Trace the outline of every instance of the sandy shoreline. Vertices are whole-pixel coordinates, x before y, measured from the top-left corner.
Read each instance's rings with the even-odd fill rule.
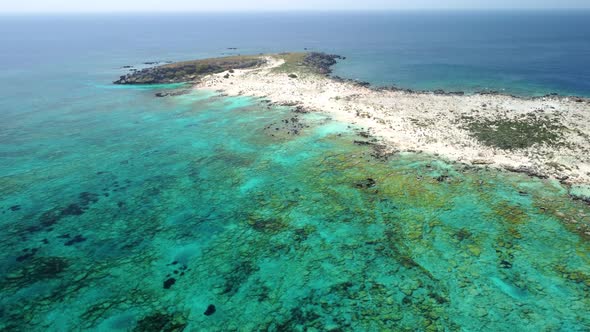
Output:
[[[513,171],[523,172],[536,176],[554,178],[567,185],[590,184],[590,101],[584,99],[553,96],[527,99],[503,95],[443,95],[432,93],[382,90],[375,90],[350,82],[337,80],[321,75],[296,72],[296,79],[276,70],[285,60],[268,55],[266,65],[260,68],[239,70],[206,76],[197,84],[195,88],[216,90],[232,96],[243,95],[265,98],[279,104],[296,104],[310,110],[327,113],[336,120],[358,126],[383,142],[390,151],[424,152],[472,165],[485,165]],[[533,132],[554,134],[545,128],[549,124],[559,126],[559,144],[550,144],[543,142],[525,148],[507,149],[482,142],[473,132],[473,123],[488,124],[498,119],[519,125],[522,119],[533,119],[540,127],[539,131],[533,128]]]

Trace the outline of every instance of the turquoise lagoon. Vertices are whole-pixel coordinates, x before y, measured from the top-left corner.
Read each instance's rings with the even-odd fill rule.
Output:
[[[244,97],[223,97],[211,91],[196,91],[182,96],[156,98],[153,93],[165,87],[123,87],[95,86],[100,109],[79,97],[46,116],[14,115],[3,129],[1,149],[0,206],[2,210],[0,330],[7,331],[391,331],[587,331],[590,327],[590,244],[582,226],[590,223],[590,206],[570,199],[566,189],[556,182],[446,162],[425,154],[395,154],[384,158],[376,156],[372,146],[353,144],[363,140],[354,129],[318,114],[299,114],[286,107],[272,107],[263,101]]]

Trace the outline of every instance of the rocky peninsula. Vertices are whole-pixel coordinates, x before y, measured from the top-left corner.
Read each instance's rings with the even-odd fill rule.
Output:
[[[462,92],[428,91],[415,91],[390,87],[373,88],[367,83],[330,76],[331,68],[341,56],[312,52],[218,58],[170,64],[129,74],[114,83],[121,84],[194,82],[196,89],[210,89],[229,95],[244,95],[262,98],[276,104],[293,106],[296,111],[327,113],[335,119],[353,125],[364,137],[355,143],[375,146],[382,155],[403,152],[427,153],[450,160],[480,167],[494,167],[544,178],[552,178],[573,187],[590,185],[590,99],[553,95],[526,98],[487,92],[468,95]],[[586,190],[578,190],[580,198],[590,200]]]
[[[231,56],[229,57],[197,60],[166,64],[165,65],[137,70],[122,76],[113,83],[116,84],[158,84],[177,83],[194,82],[206,75],[214,74],[237,69],[246,69],[259,67],[266,63],[266,59],[258,56]]]

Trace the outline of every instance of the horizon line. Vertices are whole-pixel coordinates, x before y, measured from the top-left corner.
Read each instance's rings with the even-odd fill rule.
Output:
[[[392,8],[370,9],[323,9],[319,10],[315,9],[271,9],[267,10],[263,9],[249,10],[250,9],[224,10],[140,10],[128,11],[124,10],[104,11],[101,10],[97,11],[7,11],[1,12],[0,16],[25,15],[65,15],[88,14],[213,14],[266,13],[339,13],[362,12],[458,12],[470,12],[525,11],[534,12],[557,11],[590,11],[590,7],[574,8],[559,7],[547,8],[527,8],[523,7],[521,8]]]

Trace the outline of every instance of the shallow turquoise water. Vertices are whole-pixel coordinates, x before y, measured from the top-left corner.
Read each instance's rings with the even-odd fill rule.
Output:
[[[253,331],[377,331],[381,330],[468,331],[590,331],[590,270],[588,232],[590,208],[581,201],[570,201],[566,189],[555,183],[482,169],[470,169],[425,155],[405,154],[377,160],[371,147],[355,145],[356,130],[316,114],[302,115],[249,98],[225,98],[207,90],[170,98],[154,98],[154,92],[180,86],[120,87],[109,83],[127,70],[120,67],[155,60],[180,60],[236,53],[278,52],[308,48],[342,54],[349,58],[335,67],[336,75],[419,89],[475,90],[492,89],[527,95],[554,93],[588,95],[588,13],[428,13],[254,14],[250,16],[222,15],[1,17],[0,92],[0,331]],[[574,188],[575,195],[589,197],[584,188]]]
[[[200,91],[176,97],[154,98],[153,93],[163,87],[117,88],[96,85],[91,105],[86,98],[70,99],[46,113],[16,113],[2,124],[0,186],[1,234],[0,275],[0,329],[10,331],[58,331],[81,330],[116,331],[292,331],[352,330],[497,331],[585,331],[590,329],[590,247],[584,226],[590,223],[590,206],[570,199],[558,183],[447,163],[426,155],[407,154],[390,156],[388,160],[374,158],[372,147],[355,145],[355,129],[315,114],[297,114],[286,108],[272,108],[255,99],[219,97],[215,92]]]

